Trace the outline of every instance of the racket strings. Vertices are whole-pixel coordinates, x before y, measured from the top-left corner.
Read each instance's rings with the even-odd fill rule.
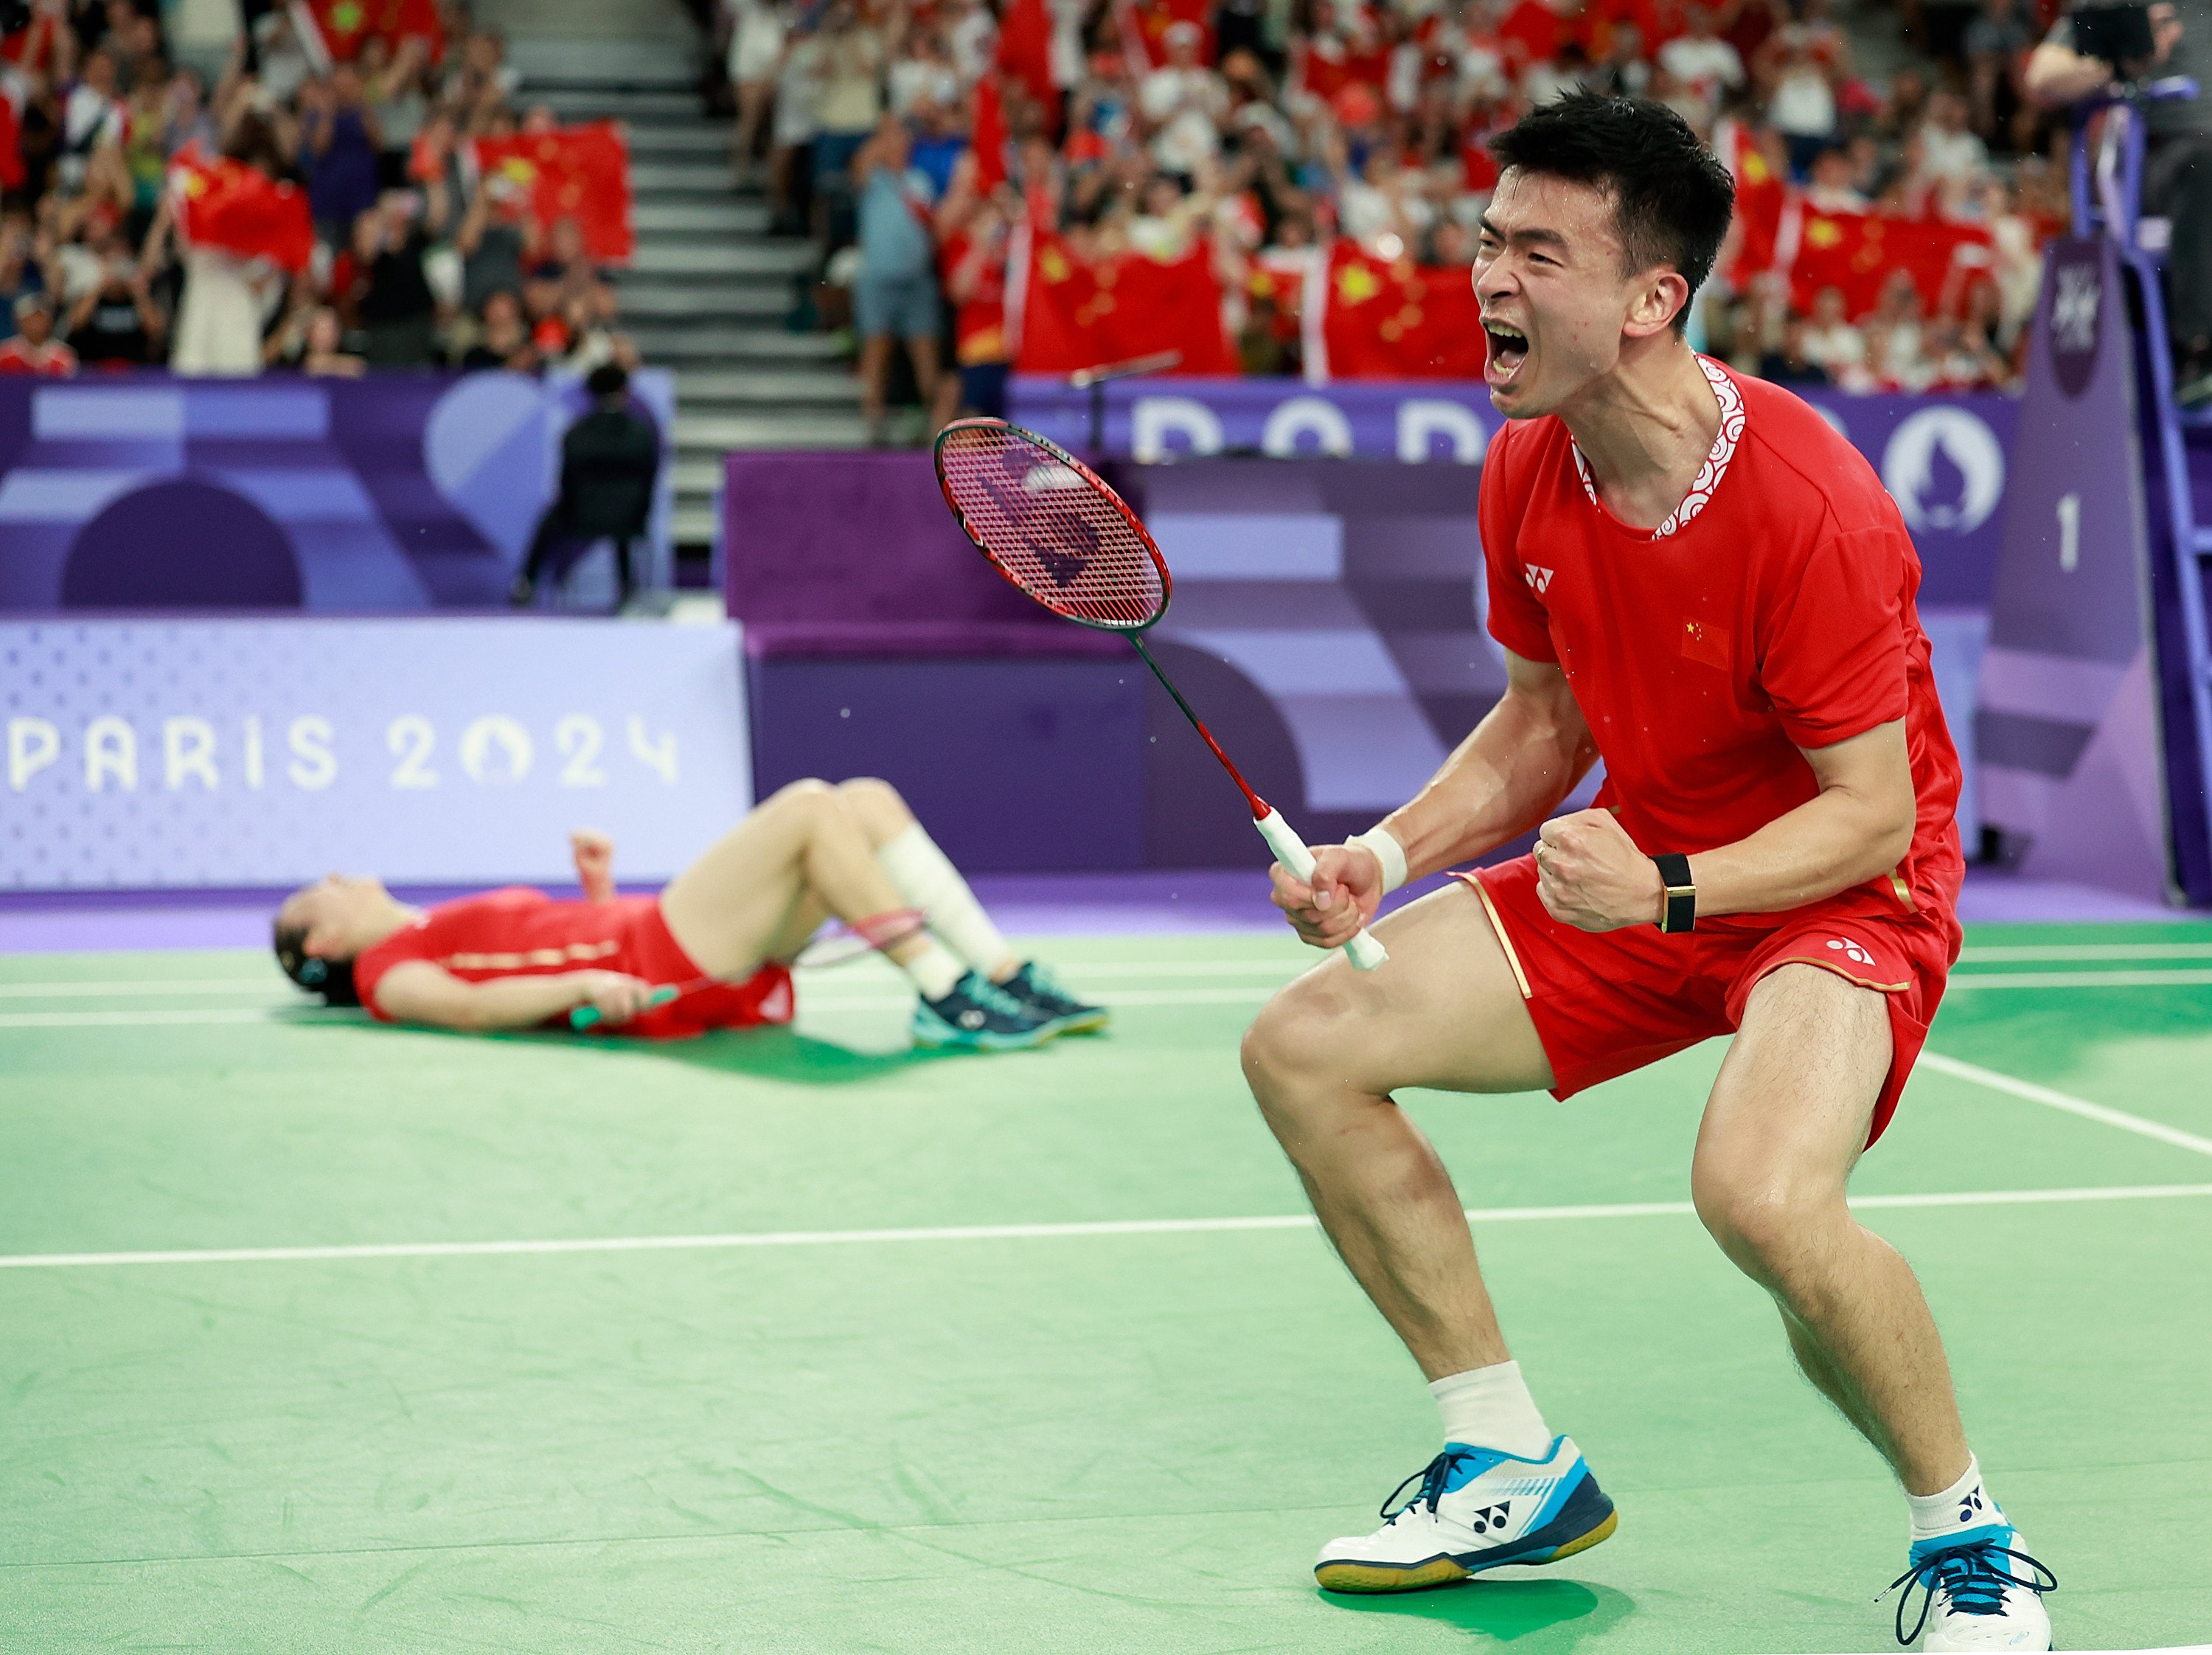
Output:
[[[940,441],[938,462],[946,492],[975,541],[1003,571],[1031,598],[1063,617],[1111,630],[1136,630],[1151,624],[1164,610],[1168,592],[1158,557],[1142,533],[1098,484],[1079,467],[1005,427],[973,427],[948,431]]]

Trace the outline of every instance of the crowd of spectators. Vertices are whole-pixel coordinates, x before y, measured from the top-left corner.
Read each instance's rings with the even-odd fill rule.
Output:
[[[1228,324],[1246,372],[1298,372],[1304,277],[1340,236],[1382,258],[1464,267],[1495,172],[1485,140],[1533,106],[1577,86],[1665,100],[1713,144],[1778,226],[1740,223],[1692,320],[1702,345],[1748,370],[1863,389],[2003,385],[2014,376],[2039,275],[2039,245],[2064,219],[2062,143],[2022,93],[2023,63],[2050,20],[2030,8],[2049,0],[1977,0],[1970,13],[1920,0],[1903,16],[1863,12],[1855,21],[1931,47],[1880,78],[1863,73],[1828,0],[1008,0],[997,14],[986,0],[730,0],[726,27],[741,170],[763,166],[781,222],[817,236],[824,259],[823,324],[855,326],[873,415],[892,338],[908,340],[925,405],[989,409],[1006,353],[1002,323],[1009,231],[1024,224],[1052,231],[1086,257],[1133,249],[1164,260],[1209,244],[1225,291]],[[1973,250],[1936,292],[1903,275],[1872,293],[1792,292],[1788,248],[1807,211],[1979,227]],[[937,374],[948,350],[963,374]]]
[[[264,9],[214,77],[173,59],[155,0],[38,0],[30,27],[6,38],[0,64],[0,371],[53,374],[164,364],[179,373],[246,374],[276,368],[347,377],[373,368],[496,367],[525,371],[635,360],[617,323],[615,289],[589,256],[574,221],[540,224],[509,179],[479,174],[473,141],[551,130],[551,112],[516,106],[518,80],[497,33],[475,28],[456,0],[420,12],[421,32],[325,40],[309,7]],[[222,156],[303,191],[315,240],[305,270],[192,245],[179,231],[182,167]]]

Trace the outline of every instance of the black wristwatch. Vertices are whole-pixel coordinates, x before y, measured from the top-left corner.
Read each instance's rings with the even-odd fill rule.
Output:
[[[1662,916],[1657,922],[1657,928],[1666,934],[1690,932],[1694,928],[1696,909],[1696,891],[1686,855],[1667,853],[1651,858],[1659,870],[1664,888],[1664,900]]]

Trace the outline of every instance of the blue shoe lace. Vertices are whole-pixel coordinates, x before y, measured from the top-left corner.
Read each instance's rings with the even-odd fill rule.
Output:
[[[1993,1538],[1936,1550],[1919,1558],[1882,1595],[1904,1588],[1896,1612],[1896,1636],[1900,1646],[1909,1646],[1924,1628],[1939,1590],[1948,1594],[1954,1611],[1984,1617],[2002,1614],[2004,1590],[2013,1585],[2040,1595],[2058,1586],[2055,1574],[2033,1557],[1997,1543]],[[1914,1587],[1920,1589],[1919,1614],[1908,1632],[1905,1616],[1914,1602]],[[2024,1579],[1999,1558],[2024,1566],[2028,1573]]]
[[[1436,1512],[1452,1473],[1461,1466],[1483,1457],[1472,1450],[1455,1446],[1445,1449],[1422,1470],[1408,1476],[1383,1502],[1377,1513],[1387,1522],[1419,1505],[1425,1505],[1431,1513]],[[1418,1489],[1412,1498],[1399,1505],[1400,1497],[1418,1483]]]

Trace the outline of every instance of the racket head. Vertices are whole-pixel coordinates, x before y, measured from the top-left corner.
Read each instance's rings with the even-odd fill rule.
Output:
[[[1155,624],[1166,611],[1173,587],[1167,566],[1151,535],[1115,490],[1084,463],[1050,441],[1000,419],[979,417],[952,422],[939,433],[934,446],[935,465],[943,494],[966,535],[1005,579],[1054,614],[1097,630],[1134,634]]]

